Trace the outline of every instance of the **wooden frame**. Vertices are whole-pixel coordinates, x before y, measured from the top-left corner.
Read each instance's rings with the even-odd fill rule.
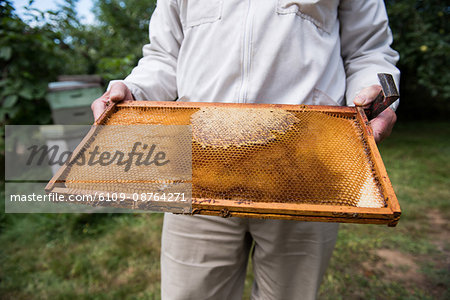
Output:
[[[108,117],[116,111],[118,107],[170,107],[196,108],[209,106],[224,107],[244,107],[279,108],[294,111],[319,111],[339,115],[355,117],[363,129],[363,135],[369,150],[369,154],[374,167],[376,177],[380,184],[386,207],[380,208],[365,208],[346,206],[320,205],[291,203],[261,202],[235,201],[216,199],[192,199],[192,214],[213,215],[225,217],[245,217],[275,219],[282,219],[306,221],[333,222],[375,224],[385,224],[389,226],[396,226],[400,218],[401,210],[374,139],[368,120],[362,108],[355,107],[322,106],[300,105],[270,104],[215,103],[201,102],[165,102],[143,101],[127,101],[116,104],[111,104],[94,124],[95,125],[102,125]],[[55,191],[66,194],[75,193],[64,187],[58,187],[57,183],[62,183],[61,179],[67,168],[66,164],[55,174],[46,187],[47,192]],[[74,151],[73,158],[80,152],[82,148],[94,135],[96,127],[94,126]]]

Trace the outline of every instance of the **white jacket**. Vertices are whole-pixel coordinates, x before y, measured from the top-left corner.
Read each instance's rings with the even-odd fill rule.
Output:
[[[138,100],[220,102],[341,105],[353,105],[352,101],[357,92],[367,86],[379,83],[376,74],[380,72],[391,73],[399,84],[399,71],[395,66],[399,56],[397,52],[390,48],[392,37],[383,0],[164,0],[159,0],[150,22],[150,43],[143,47],[143,57],[124,82]]]

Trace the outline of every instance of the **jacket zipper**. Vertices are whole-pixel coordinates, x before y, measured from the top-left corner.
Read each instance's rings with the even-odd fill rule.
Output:
[[[242,56],[242,66],[241,73],[242,71],[240,90],[239,89],[238,103],[245,103],[247,100],[248,85],[250,69],[251,61],[251,56],[252,34],[253,17],[252,8],[252,1],[248,0],[248,4],[246,16],[244,26],[244,32],[242,44],[243,45]]]

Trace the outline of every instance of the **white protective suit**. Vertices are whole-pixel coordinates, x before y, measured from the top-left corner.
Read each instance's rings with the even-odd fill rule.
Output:
[[[159,0],[150,23],[150,43],[143,47],[143,57],[124,82],[137,100],[215,102],[262,103],[332,105],[352,105],[353,97],[363,88],[378,83],[377,72],[392,73],[398,85],[399,71],[395,66],[399,55],[390,47],[392,37],[383,0]],[[163,299],[239,299],[242,293],[246,267],[252,239],[256,243],[252,254],[255,280],[251,296],[256,299],[314,299],[333,249],[337,234],[337,224],[309,223],[289,221],[245,219],[198,216],[194,217],[165,214],[161,258]]]

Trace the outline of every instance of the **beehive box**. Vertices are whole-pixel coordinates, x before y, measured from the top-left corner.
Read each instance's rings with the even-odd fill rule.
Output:
[[[192,214],[283,219],[295,220],[396,225],[400,217],[400,208],[379,153],[363,109],[350,107],[260,104],[242,104],[132,101],[109,106],[96,125],[132,125],[145,124],[168,125],[192,125]],[[47,191],[70,193],[77,190],[104,191],[111,188],[111,179],[107,185],[101,185],[98,180],[73,180],[89,176],[86,172],[69,165],[57,173],[47,186]],[[91,143],[89,147],[95,146],[96,140],[85,138],[82,144]],[[117,182],[112,180],[114,189],[122,178],[117,178]]]
[[[98,82],[63,81],[49,83],[49,92],[47,95],[47,100],[51,108],[53,121],[56,124],[73,124],[77,125],[84,124],[92,124],[93,118],[91,110],[91,106],[93,99],[100,97],[103,93],[103,89]]]

